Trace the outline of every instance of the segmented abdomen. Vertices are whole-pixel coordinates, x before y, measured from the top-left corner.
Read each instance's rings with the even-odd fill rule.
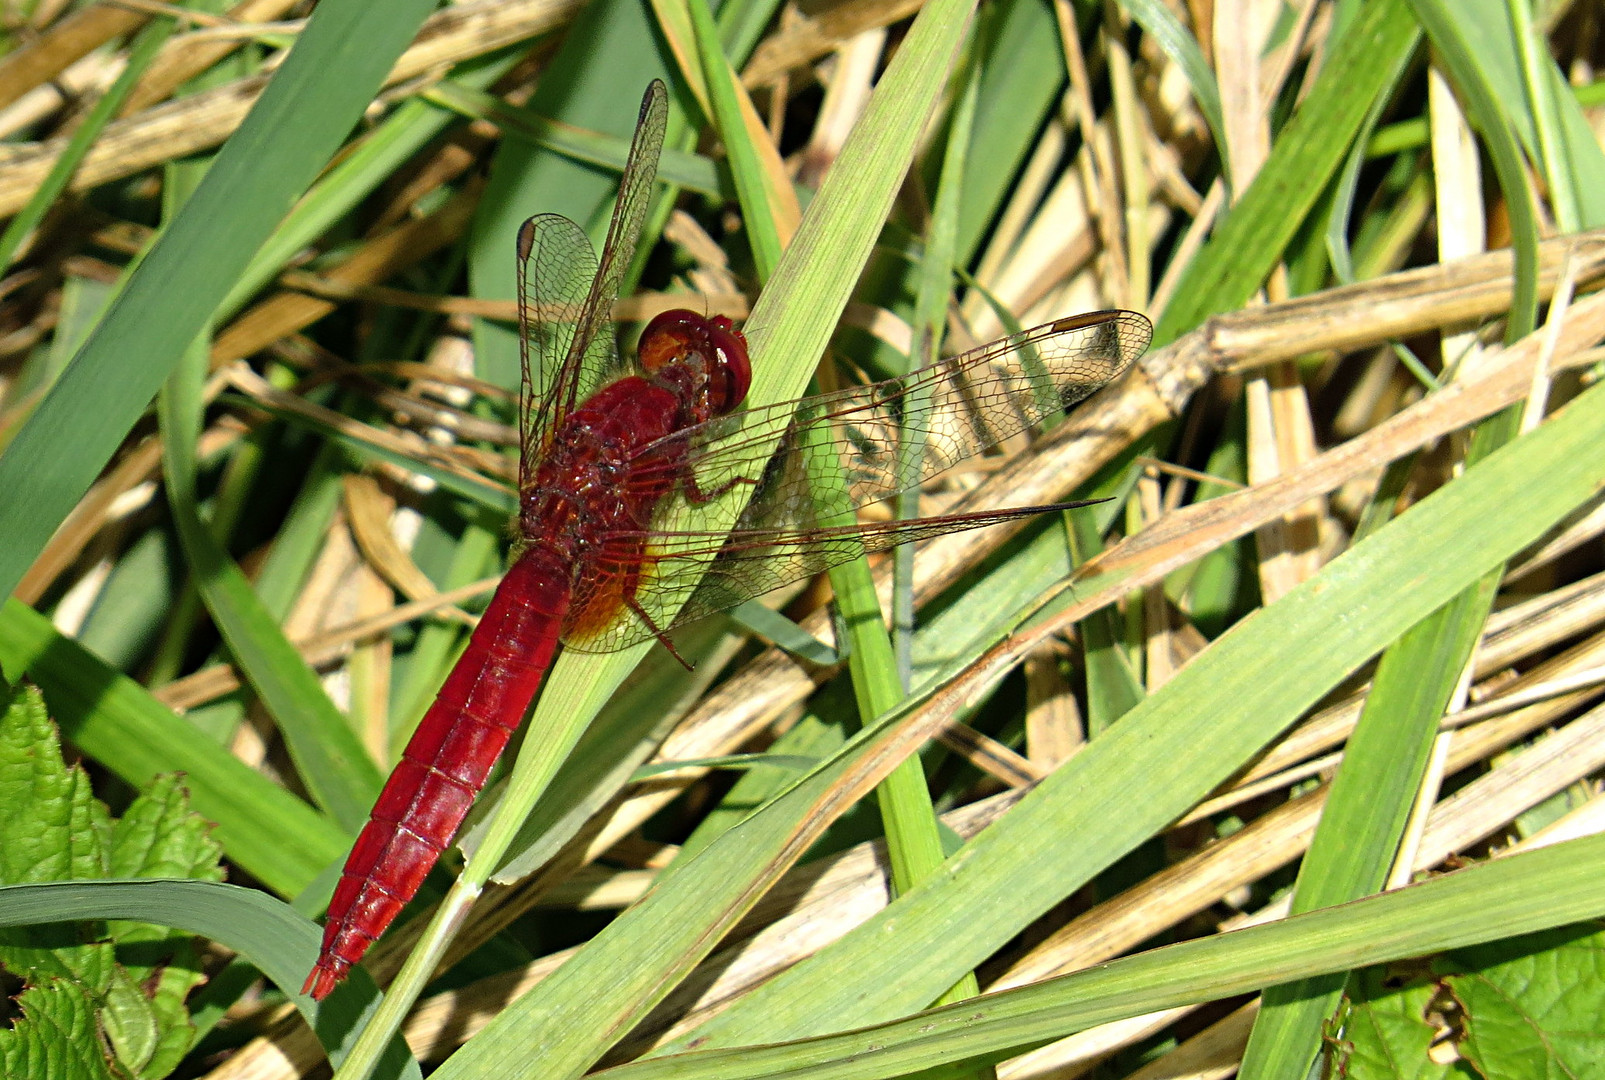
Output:
[[[325,998],[414,895],[439,856],[452,839],[494,763],[527,712],[550,663],[570,600],[569,572],[549,550],[536,545],[519,557],[502,581],[458,661],[402,753],[352,851],[331,900],[320,955],[302,990],[318,1000]]]

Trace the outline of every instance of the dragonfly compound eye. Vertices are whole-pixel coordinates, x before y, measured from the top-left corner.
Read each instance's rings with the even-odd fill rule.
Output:
[[[729,320],[723,317],[716,317],[708,324],[708,343],[714,359],[714,370],[710,372],[710,403],[717,414],[730,413],[743,402],[750,388],[751,378],[751,367],[744,335],[733,329]]]

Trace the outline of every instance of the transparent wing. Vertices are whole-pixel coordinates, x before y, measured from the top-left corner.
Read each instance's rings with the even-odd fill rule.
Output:
[[[726,544],[699,534],[654,531],[621,535],[602,557],[592,611],[618,613],[625,597],[634,598],[635,616],[577,621],[568,639],[578,648],[608,652],[652,634],[647,622],[663,629],[721,610],[852,558],[860,549],[874,551],[945,532],[994,524],[1041,508],[899,522],[822,528],[816,506],[863,507],[920,484],[963,460],[1048,419],[1115,379],[1145,350],[1152,334],[1148,319],[1129,311],[1104,311],[1068,318],[1021,332],[891,380],[755,410],[694,427],[643,448],[630,471],[629,484],[678,491],[657,504],[656,523],[679,511],[687,496],[750,483],[753,495]]]
[[[529,479],[537,462],[545,457],[551,435],[561,418],[558,402],[580,386],[603,376],[601,372],[589,373],[566,369],[580,318],[597,270],[597,257],[588,237],[574,222],[558,214],[542,214],[528,219],[519,230],[517,265],[522,383],[520,487]]]
[[[609,320],[622,280],[634,256],[661,154],[667,119],[667,95],[663,82],[654,79],[645,93],[604,246],[599,258],[581,227],[555,213],[532,217],[521,227],[518,240],[518,301],[523,372],[521,488],[547,453],[551,433],[569,413],[618,372],[617,350]]]
[[[576,587],[571,603],[578,615],[564,627],[564,646],[583,652],[614,652],[654,637],[656,631],[675,628],[736,606],[750,598],[815,575],[860,556],[953,532],[981,528],[1035,515],[1086,506],[1086,501],[909,520],[828,527],[809,525],[788,529],[735,529],[731,533],[701,532],[616,534],[616,546],[596,561],[598,573]],[[625,589],[633,589],[639,611],[619,617]],[[585,612],[597,612],[601,618],[587,619]]]

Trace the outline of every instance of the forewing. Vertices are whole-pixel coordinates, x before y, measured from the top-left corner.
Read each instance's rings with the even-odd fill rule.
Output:
[[[679,490],[658,505],[657,522],[682,512],[688,474],[704,494],[747,483],[756,489],[726,544],[720,534],[649,532],[618,538],[619,552],[602,559],[601,587],[632,594],[641,612],[587,625],[572,640],[577,647],[594,652],[622,648],[651,634],[647,620],[661,629],[685,623],[814,574],[858,555],[960,529],[977,528],[1041,510],[1037,507],[907,522],[823,526],[817,507],[863,507],[915,486],[992,445],[1056,415],[1119,376],[1146,348],[1152,332],[1149,322],[1136,312],[1106,311],[1064,319],[1022,332],[895,379],[732,416],[687,430],[643,449],[630,473],[630,483]],[[821,467],[820,447],[840,460],[840,469]]]
[[[541,214],[527,220],[519,230],[517,250],[518,298],[522,377],[521,418],[521,487],[529,478],[528,473],[546,454],[551,434],[571,406],[574,393],[606,376],[606,371],[586,371],[566,369],[584,306],[597,275],[597,258],[589,239],[576,223],[558,214]]]
[[[654,78],[643,98],[631,148],[621,178],[619,192],[593,284],[580,318],[575,341],[576,348],[602,354],[605,364],[615,352],[614,335],[608,326],[614,301],[633,259],[649,204],[664,140],[667,120],[667,95],[664,83]]]
[[[1144,316],[1130,311],[1103,311],[1063,319],[1026,330],[890,380],[741,413],[693,428],[642,449],[641,461],[676,461],[664,444],[679,440],[685,468],[704,492],[734,483],[756,484],[744,519],[750,527],[787,528],[801,523],[809,507],[824,503],[860,508],[919,485],[965,459],[1053,417],[1118,377],[1147,348],[1152,327]],[[832,448],[840,469],[820,468],[819,446]],[[650,481],[650,465],[631,474]]]
[[[604,246],[598,257],[581,227],[558,214],[533,217],[520,229],[518,245],[519,309],[523,359],[523,481],[547,451],[551,433],[565,417],[619,371],[616,346],[610,322],[613,303],[636,250],[662,148],[667,118],[667,95],[663,82],[654,79],[645,93]]]
[[[728,534],[715,532],[642,533],[619,537],[619,553],[598,560],[597,584],[582,588],[576,602],[596,601],[598,611],[620,612],[614,593],[618,585],[634,578],[638,610],[590,624],[572,624],[565,629],[564,646],[583,652],[614,652],[654,637],[656,630],[673,629],[736,606],[746,600],[818,574],[863,555],[886,551],[896,546],[954,532],[991,526],[1038,514],[1088,505],[1077,502],[913,520],[869,523],[830,527],[811,525],[788,529],[738,527]],[[644,547],[649,554],[643,561],[632,553]]]

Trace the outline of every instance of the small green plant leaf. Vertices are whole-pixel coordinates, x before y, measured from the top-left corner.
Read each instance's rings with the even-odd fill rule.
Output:
[[[1338,1045],[1327,1048],[1346,1068],[1337,1074],[1356,1080],[1436,1080],[1446,1074],[1449,1066],[1432,1061],[1427,1053],[1436,1032],[1426,1015],[1436,993],[1434,984],[1418,979],[1401,986],[1394,985],[1381,969],[1366,969],[1351,987],[1351,999]]]

